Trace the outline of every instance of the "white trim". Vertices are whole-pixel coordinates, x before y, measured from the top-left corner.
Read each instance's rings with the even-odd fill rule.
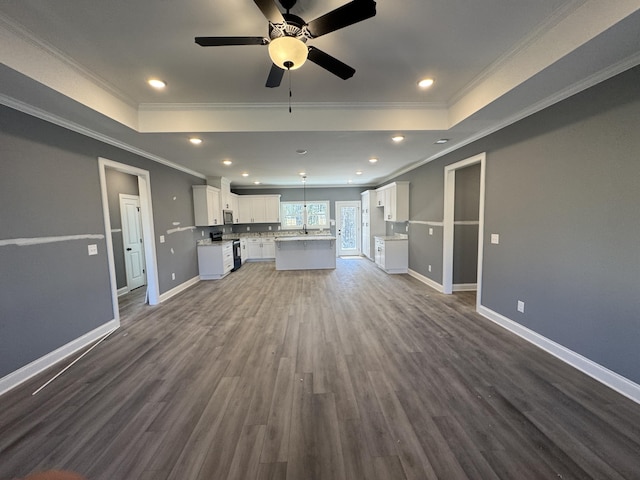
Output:
[[[640,385],[573,351],[502,315],[486,307],[480,305],[477,310],[479,314],[540,348],[573,367],[635,402],[640,404]]]
[[[413,220],[409,220],[408,223],[411,224],[417,224],[421,225],[434,226],[441,227],[443,226],[443,222],[433,221],[427,221]]]
[[[453,290],[454,292],[467,291],[476,291],[477,289],[477,283],[465,283],[463,284],[454,284],[453,286]]]
[[[121,233],[122,231],[122,229],[112,229],[111,232],[112,234],[117,233]]]
[[[484,152],[458,162],[448,165],[444,169],[444,200],[443,223],[443,247],[442,278],[443,292],[447,294],[453,293],[453,266],[454,238],[455,174],[457,170],[480,163],[479,219],[477,223],[478,227],[478,252],[477,275],[477,308],[480,304],[481,300],[482,272],[483,258],[484,216],[485,183],[486,179],[486,154]]]
[[[117,290],[117,296],[119,297],[124,295],[130,292],[129,291],[128,285]]]
[[[432,288],[441,293],[443,293],[443,289],[442,285],[431,279],[413,270],[409,269],[407,273],[412,277]]]
[[[120,326],[119,320],[114,319],[51,352],[37,359],[0,379],[0,395],[5,393],[59,362],[90,344]]]
[[[140,201],[145,259],[145,265],[147,277],[147,297],[150,305],[155,305],[159,303],[159,286],[153,217],[150,184],[150,173],[146,170],[99,157],[98,159],[105,231],[111,231],[111,225],[109,213],[108,198],[106,179],[106,167],[117,171],[137,176]],[[115,317],[119,320],[115,263],[113,249],[113,240],[111,235],[107,235],[106,238],[113,307]]]
[[[161,303],[182,292],[188,288],[194,285],[200,281],[200,277],[197,276],[187,281],[160,295],[159,299],[160,303]]]

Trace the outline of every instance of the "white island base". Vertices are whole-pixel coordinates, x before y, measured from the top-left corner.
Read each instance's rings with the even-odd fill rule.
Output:
[[[276,270],[297,270],[320,269],[336,269],[336,238],[332,236],[318,235],[305,236],[278,237],[275,239],[276,245],[275,260]]]

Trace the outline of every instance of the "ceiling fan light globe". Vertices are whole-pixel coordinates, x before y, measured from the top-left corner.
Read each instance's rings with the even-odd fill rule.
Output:
[[[268,48],[270,57],[273,63],[282,69],[287,70],[287,69],[294,70],[299,68],[306,62],[308,55],[308,48],[302,41],[294,37],[283,36],[273,39],[270,43]]]

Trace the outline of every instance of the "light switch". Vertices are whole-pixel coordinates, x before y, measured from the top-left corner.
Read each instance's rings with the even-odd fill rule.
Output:
[[[166,236],[162,235],[160,237],[160,243],[165,243],[165,237]]]
[[[491,243],[494,244],[499,244],[499,234],[491,234]]]
[[[95,244],[91,244],[89,245],[88,246],[88,255],[96,255],[98,254],[97,245]]]
[[[525,305],[523,301],[518,300],[517,303],[517,311],[521,313],[524,313],[525,309]]]

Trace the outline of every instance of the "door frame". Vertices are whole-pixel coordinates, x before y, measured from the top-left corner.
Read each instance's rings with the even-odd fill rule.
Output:
[[[479,216],[478,235],[478,255],[477,280],[476,309],[481,305],[483,252],[484,226],[485,194],[486,153],[484,152],[444,167],[444,205],[443,228],[443,293],[450,295],[453,291],[453,264],[454,242],[454,219],[455,197],[455,175],[456,171],[472,165],[479,164],[481,169],[480,178]]]
[[[357,230],[356,239],[357,255],[362,255],[362,224],[361,226],[362,218],[362,204],[361,200],[351,200],[349,201],[335,201],[336,230],[336,257],[340,257],[339,238],[338,232],[341,223],[340,208],[342,206],[357,206],[358,210],[358,217],[356,220],[356,226]]]
[[[138,212],[138,221],[140,230],[140,234],[142,234],[142,225],[140,211],[140,196],[120,193],[119,198],[120,211],[122,231],[123,244],[125,260],[125,271],[127,283],[127,289],[128,291],[132,290],[130,282],[132,272],[127,261],[126,244],[125,240],[128,236],[129,231],[128,222],[126,222],[127,217],[125,209],[123,209],[123,200],[136,201]],[[146,267],[143,265],[144,280],[142,285],[133,288],[137,288],[146,285]],[[141,242],[142,258],[144,258],[144,240]]]
[[[107,254],[109,269],[114,317],[119,322],[119,311],[113,244],[111,233],[111,225],[109,213],[108,198],[106,179],[106,168],[113,169],[122,173],[137,176],[140,201],[143,240],[145,247],[145,266],[147,278],[147,300],[150,305],[157,305],[159,301],[159,283],[156,258],[156,252],[150,184],[150,175],[149,171],[103,158],[99,156],[99,173],[103,210],[104,222],[106,234]]]

